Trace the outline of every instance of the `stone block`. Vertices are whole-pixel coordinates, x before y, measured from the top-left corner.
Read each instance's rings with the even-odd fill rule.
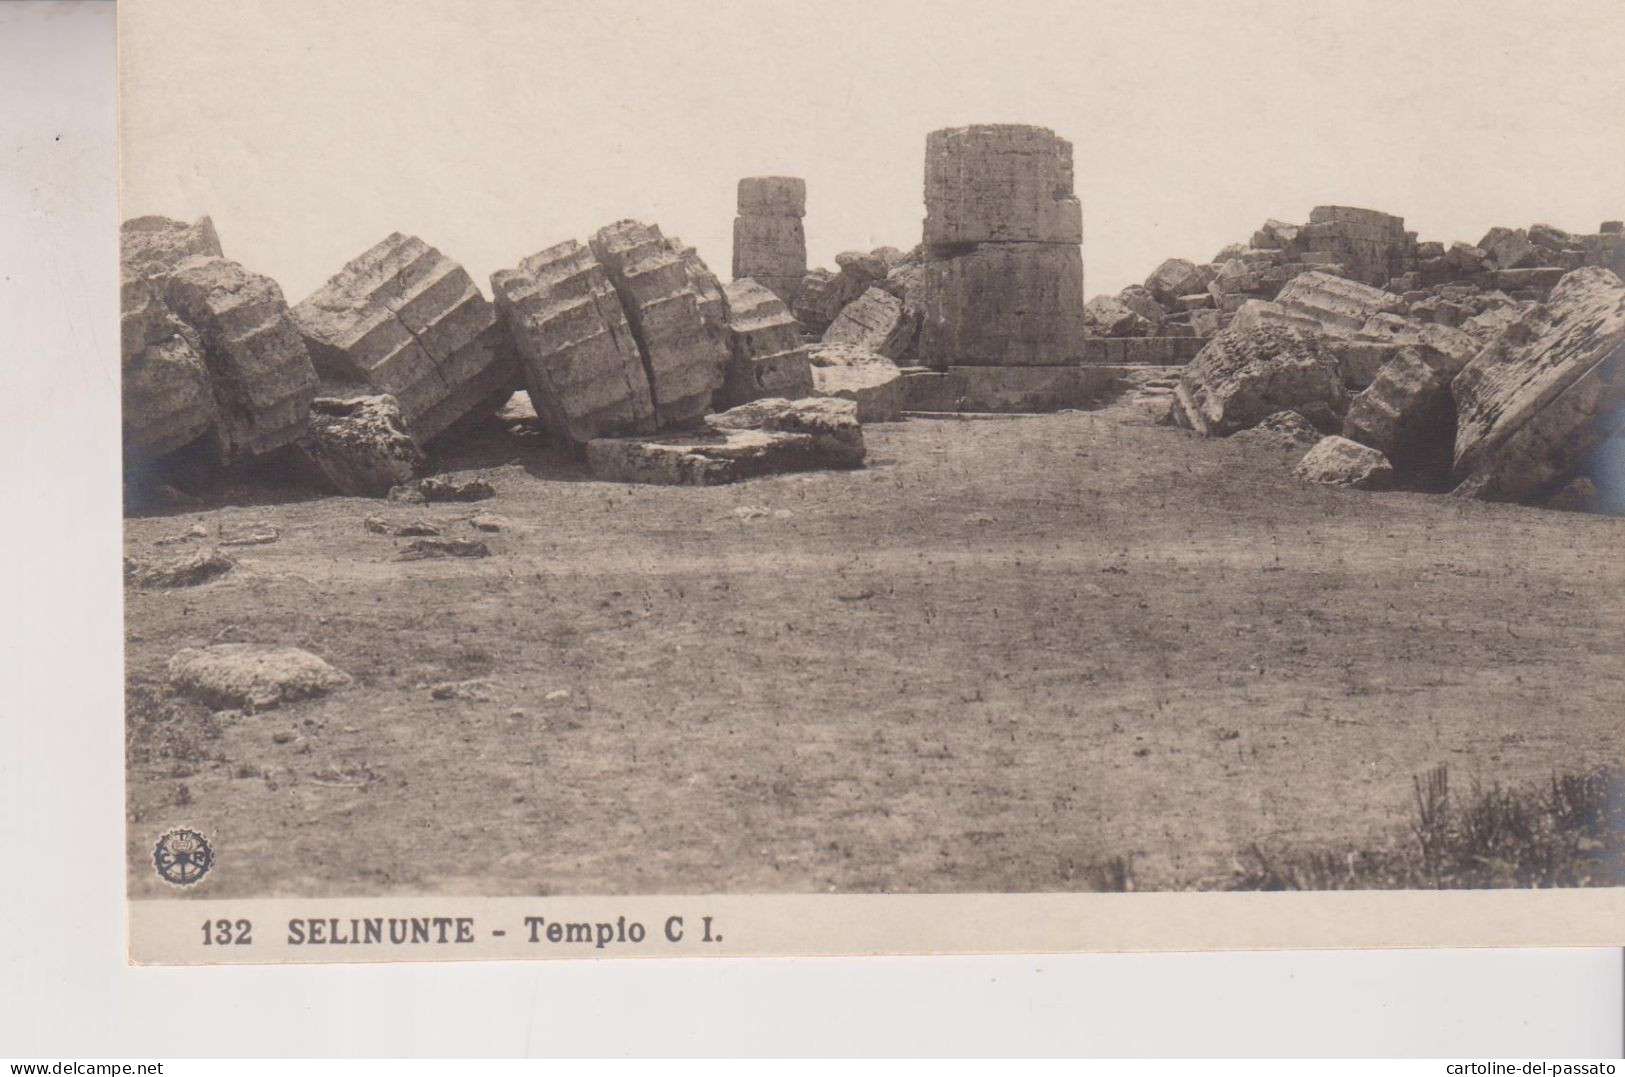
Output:
[[[1025,365],[1071,361],[1079,356],[1085,335],[1081,247],[1030,243],[986,243],[968,253],[927,263],[919,353],[930,365],[989,364]]]
[[[1023,241],[1077,245],[1082,243],[1081,206],[1073,192],[1072,144],[1046,128],[1021,125],[980,125],[934,131],[927,137],[924,194],[927,211],[923,236],[927,246],[938,247],[975,243]]]
[[[494,310],[462,267],[419,238],[395,232],[348,263],[324,285],[294,308],[293,314],[319,373],[327,381],[364,387],[396,398],[406,432],[425,444],[471,413],[495,411],[521,380],[511,347]]]
[[[728,355],[725,333],[702,314],[701,298],[680,247],[663,236],[657,226],[626,219],[597,231],[590,244],[619,297],[644,361],[658,427],[677,426],[706,414],[716,393],[722,388]]]
[[[654,408],[642,357],[619,299],[601,263],[587,246],[571,239],[525,258],[516,268],[493,273],[491,281],[497,309],[513,343],[531,402],[545,427],[563,439],[581,445],[599,436],[654,432]]]
[[[1525,500],[1568,478],[1588,455],[1625,424],[1625,284],[1609,270],[1589,266],[1569,273],[1553,290],[1548,300],[1531,308],[1462,369],[1451,384],[1457,412],[1455,469],[1460,494],[1494,500]]]
[[[227,462],[268,453],[292,442],[305,432],[309,407],[316,394],[317,376],[304,342],[277,283],[223,257],[195,256],[183,260],[164,281],[164,298],[170,308],[195,331],[215,402],[214,437],[221,460]]]
[[[749,278],[725,285],[729,318],[730,359],[725,376],[723,403],[730,407],[767,397],[797,399],[814,395],[808,347],[803,343],[800,326],[777,295]]]

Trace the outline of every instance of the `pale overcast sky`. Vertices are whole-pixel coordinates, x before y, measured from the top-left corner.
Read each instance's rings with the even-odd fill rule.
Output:
[[[719,275],[729,275],[735,182],[743,175],[788,174],[806,178],[810,262],[831,265],[836,251],[887,244],[906,249],[920,240],[922,156],[928,130],[984,121],[1045,124],[1073,142],[1085,223],[1086,293],[1117,291],[1172,255],[1203,261],[1272,217],[1301,222],[1316,203],[1359,205],[1399,214],[1425,239],[1475,241],[1490,225],[1544,222],[1587,232],[1625,212],[1625,3],[1479,0],[997,3],[927,2],[515,2],[511,0],[128,0],[122,5],[124,215],[213,216],[228,255],[278,280],[293,303],[389,231],[416,233],[465,265],[488,294],[488,275],[539,249],[627,215],[653,221],[695,246]]]

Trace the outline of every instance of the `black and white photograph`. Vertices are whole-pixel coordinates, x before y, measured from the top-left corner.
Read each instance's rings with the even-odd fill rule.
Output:
[[[171,963],[759,953],[1625,941],[1625,121],[1625,9],[1579,4],[1548,20],[1532,4],[765,4],[138,0],[120,5],[120,291],[126,875],[133,961]]]

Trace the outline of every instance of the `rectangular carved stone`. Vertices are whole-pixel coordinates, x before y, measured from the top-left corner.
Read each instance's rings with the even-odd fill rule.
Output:
[[[702,313],[701,296],[691,277],[692,268],[683,251],[660,233],[659,227],[627,219],[598,230],[589,242],[620,298],[635,340],[643,357],[659,428],[684,423],[706,414],[723,382],[728,353],[721,327],[709,323]]]
[[[469,413],[498,408],[519,380],[514,358],[493,309],[462,267],[422,240],[396,232],[350,262],[323,286],[293,309],[319,373],[334,382],[364,385],[397,399],[406,431],[421,443],[429,441]]]
[[[903,316],[903,300],[880,287],[869,287],[856,299],[844,307],[822,336],[822,342],[828,344],[849,344],[880,353],[897,331],[899,323]]]
[[[957,256],[926,263],[919,356],[927,365],[1037,365],[1076,362],[1082,353],[1085,336],[1081,247],[1032,243],[989,243]]]
[[[1076,245],[1082,242],[1081,206],[1073,192],[1072,144],[1046,128],[1022,125],[978,125],[934,131],[927,138],[924,191],[927,214],[924,225],[924,242],[929,246],[953,246],[970,243],[1025,241]]]
[[[726,372],[723,399],[729,407],[768,397],[799,398],[813,395],[813,381],[807,347],[803,342],[799,325],[779,297],[757,282],[748,278],[732,282],[724,287],[729,315],[730,358]]]
[[[514,343],[530,398],[547,428],[578,445],[604,435],[648,433],[655,429],[654,408],[642,359],[619,299],[601,264],[588,247],[571,239],[522,260],[517,268],[495,272],[490,279],[497,309]]]

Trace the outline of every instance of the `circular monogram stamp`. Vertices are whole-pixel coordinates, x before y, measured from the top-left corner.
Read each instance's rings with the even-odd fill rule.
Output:
[[[188,828],[175,828],[164,833],[156,843],[153,855],[154,866],[160,877],[170,884],[185,887],[194,885],[207,875],[213,864],[213,852],[210,844],[203,834]]]

